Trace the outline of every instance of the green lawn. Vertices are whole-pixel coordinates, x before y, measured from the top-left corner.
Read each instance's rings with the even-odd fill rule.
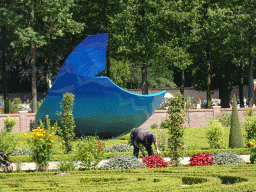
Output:
[[[184,143],[186,146],[185,150],[205,150],[210,149],[206,134],[207,131],[206,127],[194,127],[192,128],[185,128],[184,139]],[[128,144],[128,138],[129,140],[130,133],[128,133],[114,139],[103,140],[102,142],[104,143],[106,149],[116,144],[117,143],[123,143]],[[17,139],[17,148],[21,148],[26,147],[24,148],[29,148],[28,144],[24,144],[25,138],[22,133],[13,133]],[[228,149],[229,137],[230,127],[225,127],[224,138],[223,136],[224,145],[224,149]],[[158,141],[160,144],[161,140],[161,139],[158,133],[164,129],[148,129],[157,135]],[[63,150],[59,147],[55,150],[55,154],[62,154]],[[245,143],[246,141],[246,133],[243,125],[241,127],[244,138]],[[71,144],[74,146],[76,145],[76,141],[75,141]],[[167,136],[166,134],[166,138],[167,140]]]

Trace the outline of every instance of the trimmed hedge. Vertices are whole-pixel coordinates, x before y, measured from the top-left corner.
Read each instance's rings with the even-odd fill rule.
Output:
[[[226,165],[198,167],[189,167],[189,166],[161,168],[149,169],[151,168],[143,169],[115,170],[99,170],[77,171],[71,171],[69,175],[62,176],[60,175],[55,175],[56,170],[47,172],[40,172],[7,173],[0,173],[0,186],[6,191],[89,191],[182,191],[252,191],[256,189],[256,175],[255,177],[256,168],[256,164],[250,164],[246,165]]]

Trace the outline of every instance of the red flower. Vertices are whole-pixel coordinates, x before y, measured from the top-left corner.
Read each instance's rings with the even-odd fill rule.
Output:
[[[204,152],[205,153],[201,153],[194,155],[193,154],[190,158],[190,165],[193,166],[201,166],[212,165],[214,164],[214,160],[213,162],[214,158],[208,153]]]
[[[149,157],[142,158],[143,162],[147,165],[147,167],[153,168],[158,167],[167,167],[168,165],[168,163],[164,161],[165,160],[161,157],[157,155],[150,155],[152,156],[147,156]]]

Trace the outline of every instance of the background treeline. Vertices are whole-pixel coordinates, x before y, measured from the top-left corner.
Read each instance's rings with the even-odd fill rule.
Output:
[[[106,69],[100,75],[107,76],[118,85],[124,88],[142,88],[144,94],[148,94],[148,87],[181,87],[181,93],[184,93],[184,86],[190,86],[196,89],[207,91],[207,98],[209,102],[211,91],[218,88],[222,107],[229,107],[231,85],[239,85],[240,91],[241,106],[243,106],[243,93],[241,84],[249,84],[249,105],[254,104],[253,63],[255,48],[254,38],[255,14],[256,0],[231,0],[227,1],[209,0],[157,0],[30,0],[1,0],[0,5],[0,17],[1,37],[0,42],[1,80],[2,92],[7,93],[15,84],[26,82],[30,84],[29,90],[32,90],[33,112],[36,112],[36,101],[37,89],[49,89],[63,63],[72,50],[87,36],[100,33],[109,33],[106,63]],[[8,100],[6,93],[4,100]]]

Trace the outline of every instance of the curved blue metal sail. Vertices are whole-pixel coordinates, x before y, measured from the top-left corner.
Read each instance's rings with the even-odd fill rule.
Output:
[[[75,99],[73,109],[73,115],[75,120],[76,126],[75,132],[79,134],[96,134],[102,137],[115,137],[136,127],[138,127],[146,121],[158,107],[162,100],[166,92],[166,91],[150,95],[140,95],[129,92],[119,87],[106,77],[93,77],[104,69],[105,65],[107,38],[107,34],[88,36],[83,42],[81,42],[69,56],[63,65],[36,116],[36,121],[40,120],[45,120],[45,115],[48,114],[51,120],[60,120],[60,117],[56,115],[56,111],[61,111],[60,104],[64,93],[69,92],[73,93],[75,95]]]

